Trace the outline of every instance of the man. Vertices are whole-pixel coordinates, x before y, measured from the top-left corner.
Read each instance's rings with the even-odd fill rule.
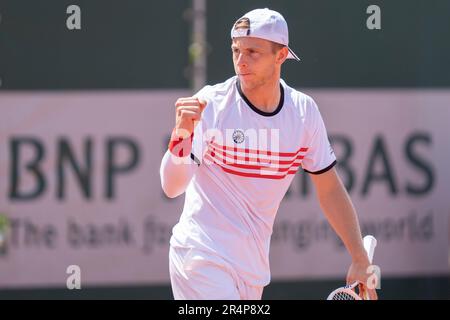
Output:
[[[269,258],[270,238],[275,217],[281,201],[299,167],[310,174],[316,189],[320,204],[329,222],[342,240],[353,259],[347,277],[348,284],[358,280],[373,300],[377,292],[366,288],[368,257],[364,250],[358,219],[350,199],[334,168],[336,158],[328,140],[326,130],[317,106],[312,98],[288,86],[280,77],[281,67],[286,59],[300,60],[288,46],[288,30],[286,21],[279,13],[266,8],[249,11],[233,25],[231,32],[232,43],[231,48],[236,76],[220,84],[205,87],[192,97],[178,99],[176,103],[176,122],[168,149],[163,158],[160,170],[162,187],[167,196],[172,198],[186,192],[184,209],[171,237],[169,257],[171,283],[175,299],[261,299],[264,286],[270,282]]]

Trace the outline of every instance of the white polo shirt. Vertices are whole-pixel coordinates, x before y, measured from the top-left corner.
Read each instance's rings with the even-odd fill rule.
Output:
[[[195,95],[207,101],[207,105],[202,115],[202,119],[195,129],[191,158],[199,165],[186,190],[185,203],[179,222],[175,225],[170,243],[175,247],[194,247],[220,256],[232,265],[245,282],[251,285],[265,286],[270,282],[269,257],[270,240],[275,217],[280,204],[295,174],[300,168],[314,174],[320,174],[332,168],[337,161],[329,142],[324,124],[317,106],[312,98],[288,86],[284,81],[280,79],[281,95],[280,102],[275,111],[268,113],[260,111],[249,102],[240,89],[238,78],[235,76],[220,84],[205,87]]]

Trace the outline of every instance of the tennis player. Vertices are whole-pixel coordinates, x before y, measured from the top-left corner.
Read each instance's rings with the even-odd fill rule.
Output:
[[[288,25],[281,14],[266,8],[250,11],[236,21],[231,30],[231,50],[236,75],[222,83],[205,87],[192,97],[181,98],[176,101],[176,122],[168,149],[163,158],[160,169],[162,188],[168,197],[173,198],[185,193],[184,208],[178,223],[174,226],[170,240],[169,261],[172,290],[175,299],[261,299],[264,287],[270,283],[269,252],[272,229],[278,208],[296,172],[302,167],[302,174],[310,173],[322,209],[328,221],[342,240],[352,259],[347,276],[348,284],[358,280],[364,289],[368,290],[371,299],[376,299],[376,291],[365,286],[369,274],[365,273],[370,264],[364,248],[357,215],[348,194],[335,169],[336,158],[328,139],[324,123],[315,101],[307,95],[292,88],[280,78],[282,64],[288,59],[299,60],[298,56],[289,48]]]

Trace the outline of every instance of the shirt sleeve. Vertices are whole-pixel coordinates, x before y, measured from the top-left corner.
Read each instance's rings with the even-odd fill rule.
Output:
[[[312,174],[321,174],[331,169],[336,163],[336,157],[327,135],[327,131],[323,120],[317,105],[313,99],[309,98],[307,102],[307,130],[309,138],[308,141],[308,149],[302,162],[302,166],[305,171]]]
[[[182,194],[186,189],[197,169],[197,165],[185,158],[175,156],[171,151],[167,150],[162,160],[160,168],[160,173],[161,185],[165,193],[169,198],[173,198],[178,196]]]

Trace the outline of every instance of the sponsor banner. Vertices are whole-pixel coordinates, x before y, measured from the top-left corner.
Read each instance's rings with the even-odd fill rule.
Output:
[[[165,197],[160,187],[159,168],[174,121],[174,103],[178,97],[190,96],[189,92],[182,90],[162,90],[158,91],[132,91],[4,92],[0,93],[0,214],[9,219],[9,226],[0,250],[0,287],[64,286],[75,265],[79,267],[82,285],[123,284],[155,284],[168,282],[168,244],[172,228],[181,213],[184,195],[172,200]],[[448,273],[448,245],[450,202],[448,195],[450,152],[448,146],[450,110],[450,91],[441,90],[312,90],[305,92],[314,97],[320,108],[338,159],[338,170],[359,214],[363,233],[375,235],[379,241],[374,262],[380,266],[382,275],[411,275]],[[274,228],[271,251],[272,279],[344,277],[351,259],[329,226],[316,200],[312,183],[306,174],[300,169],[280,207]]]
[[[408,275],[449,273],[448,248],[450,201],[447,190],[450,183],[450,149],[448,145],[450,134],[448,123],[450,116],[450,92],[441,90],[312,90],[305,92],[314,97],[319,106],[328,130],[330,139],[338,159],[337,169],[349,192],[359,216],[363,234],[374,234],[378,240],[374,261],[380,268],[382,275]],[[273,278],[345,276],[351,259],[328,225],[315,198],[312,183],[302,179],[306,176],[298,173],[296,179],[292,184],[289,195],[282,201],[272,240],[271,262],[273,269]]]

